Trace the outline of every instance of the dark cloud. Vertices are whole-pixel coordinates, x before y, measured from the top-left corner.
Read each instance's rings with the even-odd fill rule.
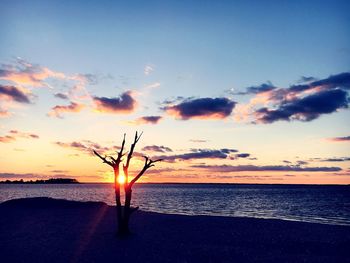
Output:
[[[309,163],[307,161],[299,160],[295,163],[297,163],[297,165],[306,165]]]
[[[178,104],[166,106],[161,109],[165,110],[169,114],[174,116],[179,119],[186,120],[194,118],[199,119],[222,119],[228,117],[232,111],[235,106],[236,102],[233,101],[227,98],[202,98],[196,99],[190,98],[184,100]]]
[[[350,140],[350,136],[346,136],[344,137],[335,137],[327,139],[330,141],[337,142],[349,142]]]
[[[319,161],[324,162],[341,162],[350,161],[350,157],[341,157],[337,158],[330,158],[322,159]]]
[[[310,82],[318,80],[317,79],[313,77],[302,76],[299,80],[298,82],[301,83]]]
[[[153,145],[151,146],[146,146],[142,148],[143,151],[147,151],[160,152],[164,153],[167,152],[172,152],[172,149],[168,147],[164,146],[161,146]]]
[[[182,160],[203,159],[224,159],[228,158],[231,153],[236,152],[238,151],[234,149],[228,149],[224,148],[224,149],[215,150],[209,149],[191,149],[191,152],[187,153],[172,155],[164,155],[155,157],[158,159],[159,158],[165,160],[163,161],[173,162],[176,160]]]
[[[14,86],[8,86],[0,85],[0,98],[5,97],[12,101],[15,101],[21,103],[30,103],[30,99],[28,94],[24,93],[24,91]]]
[[[331,172],[339,171],[343,170],[339,167],[305,167],[285,165],[269,165],[265,166],[247,165],[239,165],[235,166],[231,165],[194,165],[190,167],[197,168],[199,168],[209,170],[213,172],[231,172],[254,171],[286,171],[303,172],[307,171],[308,172]]]
[[[100,112],[115,113],[130,113],[134,111],[137,105],[136,101],[132,96],[132,91],[128,91],[124,93],[119,97],[112,98],[102,97],[96,97],[98,96],[93,97],[93,100],[95,104],[96,108],[96,110]]]
[[[65,100],[68,100],[69,99],[67,95],[62,93],[57,93],[54,95],[57,99],[58,98]]]
[[[258,109],[255,113],[256,118],[256,122],[261,123],[271,123],[279,120],[283,120],[287,121],[294,120],[309,121],[313,120],[317,118],[322,114],[327,114],[332,113],[342,108],[348,108],[347,92],[338,88],[333,90],[327,90],[316,93],[302,98],[296,97],[290,100],[280,102],[276,109],[269,109],[265,107]]]
[[[238,93],[232,92],[233,95],[242,95],[253,94],[257,94],[268,91],[276,89],[277,87],[274,86],[271,82],[267,82],[257,86],[252,86],[247,88],[246,91],[242,92],[236,92]]]
[[[334,113],[340,109],[344,109],[348,108],[350,101],[348,95],[350,88],[350,72],[346,72],[335,75],[332,75],[327,78],[317,80],[310,77],[304,77],[301,84],[292,85],[287,88],[276,88],[271,83],[249,88],[245,93],[256,94],[247,105],[242,105],[235,114],[235,118],[238,120],[252,119],[252,123],[272,123],[276,121],[290,121],[294,120],[305,121],[311,121],[319,117],[324,114]]]
[[[339,88],[348,90],[349,88],[350,90],[350,74],[349,72],[346,72],[335,75],[331,75],[330,77],[323,79],[310,82],[310,83],[298,85],[293,85],[287,90],[290,92],[299,92],[318,87],[326,89],[334,89]]]
[[[156,124],[163,118],[160,116],[145,116],[141,117],[135,120],[135,123],[138,124]]]
[[[235,157],[240,158],[246,158],[250,156],[250,154],[248,153],[238,153],[240,154],[236,154]]]

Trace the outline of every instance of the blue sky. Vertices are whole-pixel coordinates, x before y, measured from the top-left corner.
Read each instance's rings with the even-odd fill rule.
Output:
[[[47,135],[41,142],[44,150],[51,151],[53,141],[68,141],[88,139],[104,144],[107,139],[118,141],[124,131],[131,133],[136,129],[143,129],[147,135],[144,143],[167,145],[182,151],[191,147],[218,148],[230,145],[256,153],[259,165],[280,163],[278,151],[286,151],[285,158],[294,158],[297,153],[304,158],[313,158],[317,152],[323,158],[338,156],[346,157],[348,144],[323,143],[323,139],[349,135],[348,110],[324,114],[311,121],[278,121],[266,124],[253,124],[234,121],[232,116],[221,116],[212,120],[178,120],[168,117],[156,125],[131,126],[125,124],[143,116],[166,116],[160,108],[163,101],[181,96],[184,100],[192,98],[228,98],[238,104],[248,104],[252,97],[233,94],[252,86],[258,86],[269,81],[276,87],[286,89],[291,85],[297,84],[302,76],[323,79],[349,71],[350,43],[349,1],[2,1],[0,13],[0,63],[14,66],[17,56],[31,64],[65,74],[64,81],[60,78],[43,79],[51,88],[34,88],[29,85],[23,87],[35,95],[32,104],[25,107],[11,108],[12,117],[0,119],[0,125],[3,137],[11,130],[31,131]],[[65,104],[52,94],[67,93],[72,87],[74,80],[67,78],[78,74],[91,74],[97,78],[94,84],[84,83],[89,96],[115,98],[128,91],[137,92],[137,110],[126,114],[94,114],[84,111],[65,115],[61,118],[51,118],[46,115],[56,105]],[[188,145],[188,140],[203,136],[208,141],[206,145]],[[31,173],[46,174],[38,160],[37,165],[31,168]],[[24,173],[24,170],[6,168],[3,173]],[[3,78],[1,85],[21,84]],[[71,167],[61,168],[74,175],[78,173]],[[10,163],[16,158],[14,154],[2,162]],[[15,149],[12,144],[3,144],[4,149]],[[346,176],[338,176],[342,182],[349,182]],[[345,173],[349,167],[349,162],[341,167]],[[273,150],[273,155],[267,149]]]

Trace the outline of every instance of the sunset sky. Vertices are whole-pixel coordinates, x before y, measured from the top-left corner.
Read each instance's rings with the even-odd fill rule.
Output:
[[[75,178],[82,182],[112,182],[112,170],[92,153],[92,149],[108,154],[113,154],[122,141],[123,134],[127,133],[127,143],[131,142],[135,131],[143,131],[132,165],[134,172],[141,168],[143,161],[140,155],[165,159],[141,178],[144,182],[284,183],[321,184],[350,184],[350,126],[349,122],[350,58],[350,1],[96,1],[1,1],[0,16],[0,180],[37,179],[56,177]]]

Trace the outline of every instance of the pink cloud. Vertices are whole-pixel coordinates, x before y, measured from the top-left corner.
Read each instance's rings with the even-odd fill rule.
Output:
[[[85,106],[86,105],[75,103],[76,102],[72,102],[68,105],[57,105],[54,107],[52,109],[48,114],[48,116],[52,117],[63,118],[62,113],[76,113],[81,111]]]
[[[39,136],[36,134],[31,133],[23,132],[16,130],[10,130],[6,135],[2,136],[0,136],[0,142],[5,143],[7,143],[15,141],[19,138],[32,139],[39,139]]]

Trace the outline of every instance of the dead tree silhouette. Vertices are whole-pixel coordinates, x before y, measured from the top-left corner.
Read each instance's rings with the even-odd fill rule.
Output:
[[[132,187],[143,174],[150,168],[154,166],[154,163],[161,161],[163,159],[152,160],[146,156],[143,156],[145,160],[144,165],[140,172],[129,182],[128,179],[129,175],[128,173],[131,159],[132,159],[135,147],[137,143],[140,139],[143,133],[138,134],[136,131],[133,143],[131,144],[129,152],[124,152],[126,133],[124,135],[121,147],[119,151],[117,151],[117,157],[115,158],[112,156],[101,156],[97,151],[93,150],[94,154],[99,157],[102,161],[112,167],[114,171],[114,177],[115,195],[117,218],[117,222],[118,226],[117,231],[118,234],[124,236],[130,233],[129,226],[129,222],[131,214],[136,211],[139,207],[131,208],[132,191]],[[121,190],[122,184],[118,180],[120,175],[120,171],[119,169],[121,163],[123,166],[123,170],[125,177],[124,187],[125,197],[124,206],[122,206],[121,197]],[[122,158],[127,154],[126,162],[124,164]]]

